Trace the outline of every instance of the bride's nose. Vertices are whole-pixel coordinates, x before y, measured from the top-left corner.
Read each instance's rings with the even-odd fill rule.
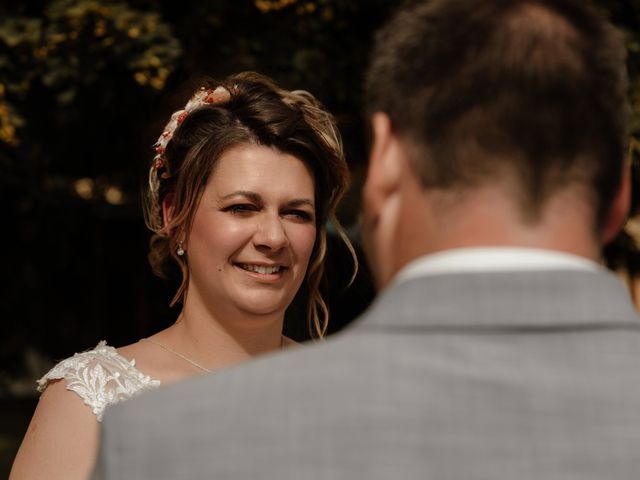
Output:
[[[288,245],[288,238],[282,222],[282,218],[278,215],[274,214],[264,214],[258,220],[253,238],[253,241],[256,247],[261,248],[266,248],[273,251],[276,251],[281,249]]]

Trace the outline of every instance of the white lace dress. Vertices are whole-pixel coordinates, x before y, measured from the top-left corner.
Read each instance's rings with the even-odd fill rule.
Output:
[[[160,386],[160,380],[155,380],[139,371],[135,366],[135,360],[130,361],[118,354],[115,348],[107,345],[105,341],[101,341],[94,349],[76,354],[60,362],[38,381],[38,391],[43,392],[50,381],[62,379],[66,380],[66,388],[78,395],[96,416],[98,421],[102,420],[105,409],[110,406],[128,399],[145,391],[152,390]]]

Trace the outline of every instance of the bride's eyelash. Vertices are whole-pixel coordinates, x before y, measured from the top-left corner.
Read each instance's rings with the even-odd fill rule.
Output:
[[[306,221],[312,221],[314,216],[310,213],[304,210],[300,210],[294,209],[296,210],[291,210],[285,213],[288,215],[292,215]]]
[[[229,212],[233,214],[239,214],[251,212],[256,211],[258,208],[251,204],[246,204],[234,204],[226,207],[221,210],[224,212]]]
[[[255,205],[247,203],[241,203],[239,204],[233,204],[226,207],[222,208],[222,212],[228,212],[234,215],[240,215],[247,214],[258,211],[259,207]],[[288,210],[284,210],[280,215],[294,217],[302,221],[309,222],[314,220],[314,214],[305,210],[297,209],[292,209]]]

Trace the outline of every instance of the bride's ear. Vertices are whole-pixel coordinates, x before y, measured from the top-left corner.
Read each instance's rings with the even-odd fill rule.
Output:
[[[169,224],[173,218],[174,209],[174,205],[173,203],[174,197],[173,193],[168,193],[163,199],[162,203],[163,225],[165,226]]]

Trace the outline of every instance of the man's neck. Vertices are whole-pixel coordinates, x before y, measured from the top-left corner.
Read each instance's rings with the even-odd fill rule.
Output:
[[[536,221],[526,221],[518,207],[497,189],[476,190],[452,202],[450,194],[445,198],[431,192],[425,194],[409,208],[405,208],[410,202],[405,202],[401,219],[398,223],[395,239],[396,251],[392,256],[395,260],[395,274],[416,258],[433,253],[465,248],[494,247],[536,249],[565,253],[598,262],[601,256],[601,247],[592,227],[591,210],[586,204],[566,195],[551,198],[544,207],[540,216]]]

